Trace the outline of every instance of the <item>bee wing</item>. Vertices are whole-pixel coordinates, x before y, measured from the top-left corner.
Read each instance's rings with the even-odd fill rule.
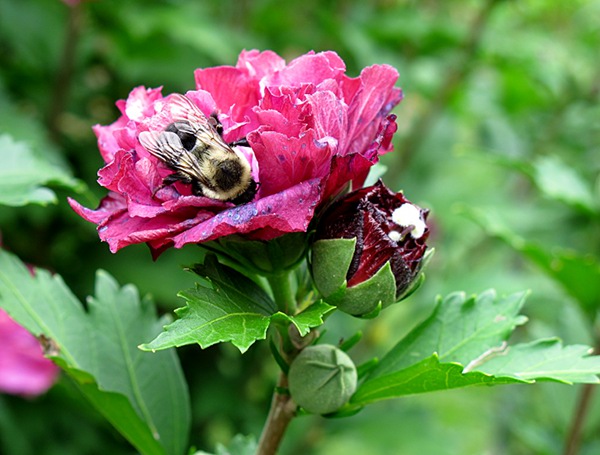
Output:
[[[142,146],[150,153],[173,169],[197,180],[204,185],[210,185],[203,173],[198,157],[184,148],[177,134],[170,132],[164,132],[160,133],[147,131],[140,133],[139,140]]]
[[[181,153],[180,148],[184,150],[178,137],[173,133],[160,133],[147,131],[139,133],[139,140],[142,146],[150,153],[157,158],[166,163],[173,168],[178,160]],[[169,135],[175,136],[179,141],[179,145],[175,139],[176,138],[169,137]]]
[[[202,112],[190,99],[183,95],[179,94],[171,94],[169,98],[170,111],[174,121],[183,120],[195,125],[208,126],[210,125],[206,116]]]

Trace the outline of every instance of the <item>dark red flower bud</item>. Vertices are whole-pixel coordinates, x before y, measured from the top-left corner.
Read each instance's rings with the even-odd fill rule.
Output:
[[[346,196],[331,206],[320,220],[316,234],[316,245],[319,241],[335,239],[355,239],[352,254],[344,278],[347,291],[367,282],[382,272],[385,265],[389,263],[394,280],[393,287],[395,291],[392,298],[394,302],[402,298],[403,294],[408,291],[418,276],[427,247],[426,242],[429,232],[426,222],[428,211],[409,202],[402,193],[393,193],[380,181],[373,186],[360,189]],[[332,253],[319,244],[316,257],[313,253],[313,275],[320,292],[327,298],[329,293],[340,297],[339,289],[344,283],[332,284],[331,280],[315,276],[315,261],[321,261],[324,255]],[[379,302],[369,302],[361,309],[352,304],[349,314],[363,315],[376,309],[378,304],[384,307],[392,303],[388,299],[377,296]],[[317,265],[319,275],[328,273]],[[376,288],[389,287],[381,282]],[[343,310],[345,306],[333,302]],[[334,277],[340,274],[332,272]]]

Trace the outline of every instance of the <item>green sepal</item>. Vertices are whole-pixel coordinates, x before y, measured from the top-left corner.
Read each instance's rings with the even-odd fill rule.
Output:
[[[249,240],[237,235],[226,236],[216,241],[204,243],[203,247],[213,252],[222,258],[232,260],[242,266],[244,270],[263,275],[277,273],[294,268],[305,256],[308,244],[306,232],[287,234],[268,241],[254,240]]]
[[[327,302],[338,307],[342,311],[355,316],[367,318],[371,318],[376,317],[381,309],[390,305],[396,301],[396,283],[389,260],[377,273],[367,280],[354,286],[346,288],[341,298],[326,298]]]
[[[357,366],[357,371],[358,379],[360,380],[373,370],[379,363],[379,358],[375,357]]]
[[[283,373],[287,375],[289,371],[289,365],[281,355],[278,350],[277,347],[271,338],[270,340],[269,338],[269,347],[274,358],[276,362],[280,368]]]
[[[342,351],[347,352],[353,347],[362,339],[363,333],[362,331],[357,331],[354,335],[349,338],[341,343],[339,347]]]
[[[315,285],[320,293],[327,298],[340,291],[346,285],[346,276],[352,260],[355,250],[356,242],[356,238],[350,239],[325,239],[316,241],[312,246],[311,258],[312,274]]]
[[[374,275],[367,280],[352,287],[347,287],[346,276],[354,254],[356,243],[356,238],[350,239],[331,239],[319,240],[312,245],[311,263],[313,279],[318,290],[326,302],[351,315],[364,318],[374,318],[379,314],[380,310],[396,302],[396,282],[389,261]]]

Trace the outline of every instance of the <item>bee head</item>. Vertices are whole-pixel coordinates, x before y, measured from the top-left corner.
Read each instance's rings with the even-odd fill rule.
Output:
[[[167,132],[171,132],[176,134],[179,138],[181,142],[183,147],[188,151],[193,150],[197,142],[197,138],[193,131],[191,126],[188,122],[184,121],[178,121],[169,125],[165,130]]]
[[[240,205],[249,202],[251,202],[254,198],[258,189],[259,184],[255,181],[252,178],[248,187],[245,191],[235,198],[230,201],[236,205]]]

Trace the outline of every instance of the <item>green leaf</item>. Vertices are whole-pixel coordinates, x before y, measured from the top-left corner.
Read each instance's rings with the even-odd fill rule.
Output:
[[[305,336],[311,328],[321,326],[324,322],[324,316],[334,310],[336,308],[321,300],[316,302],[297,315],[291,316],[281,312],[273,314],[271,318],[271,323],[294,324],[301,336]]]
[[[594,199],[593,193],[591,189],[580,175],[574,169],[569,167],[558,158],[554,156],[543,156],[537,158],[533,164],[533,169],[531,173],[531,177],[536,185],[545,196],[560,201],[577,209],[591,214],[598,213],[598,207]]]
[[[545,273],[556,282],[579,303],[583,310],[589,314],[594,315],[600,303],[600,263],[597,258],[590,254],[585,255],[572,250],[557,248],[549,250],[533,242],[529,242],[514,233],[496,219],[482,211],[471,209],[464,209],[465,213],[485,230],[488,235],[493,236],[501,240],[535,264]]]
[[[230,342],[243,353],[257,340],[265,339],[267,330],[272,322],[294,324],[302,335],[306,334],[310,328],[323,324],[323,316],[334,309],[324,302],[316,302],[298,315],[290,316],[278,311],[274,301],[259,285],[235,270],[219,263],[214,255],[207,255],[203,265],[195,265],[194,271],[208,280],[212,287],[206,287],[199,284],[193,289],[182,291],[178,295],[186,300],[187,306],[176,310],[179,319],[168,325],[164,329],[154,340],[139,347],[144,350],[157,350],[197,343],[203,348],[222,342]]]
[[[143,454],[181,454],[185,452],[190,422],[189,398],[185,381],[176,354],[172,351],[152,355],[135,348],[140,341],[154,333],[162,324],[156,317],[154,306],[148,299],[140,300],[136,289],[130,285],[120,288],[112,277],[101,271],[97,273],[95,297],[88,299],[88,313],[66,286],[60,277],[38,268],[33,276],[17,258],[0,250],[0,305],[19,323],[46,342],[48,356],[63,368],[93,405]]]
[[[414,329],[387,354],[381,360],[377,368],[371,373],[370,378],[386,375],[392,371],[398,371],[426,358],[435,352],[442,362],[458,362],[465,365],[488,350],[500,345],[512,332],[516,326],[524,323],[527,318],[518,314],[527,297],[524,292],[498,299],[494,290],[488,290],[480,295],[468,297],[462,292],[453,293],[438,302],[431,316]]]
[[[479,297],[467,299],[459,293],[452,294],[440,302],[430,317],[418,326],[382,359],[378,366],[374,368],[352,398],[349,408],[357,408],[376,401],[408,395],[476,385],[498,385],[514,383],[531,383],[542,380],[566,383],[597,383],[600,372],[600,356],[590,356],[591,348],[583,346],[564,346],[557,340],[544,340],[507,347],[505,340],[516,325],[524,321],[517,313],[524,301],[525,294],[521,293],[499,299],[490,290]]]
[[[0,204],[12,206],[21,206],[31,203],[44,205],[57,202],[55,193],[44,185],[51,184],[78,190],[82,184],[72,177],[66,169],[50,162],[42,156],[36,155],[31,147],[23,142],[15,142],[10,135],[0,135],[0,163]]]
[[[463,374],[464,366],[458,363],[441,363],[437,354],[435,353],[407,367],[397,371],[391,371],[384,375],[368,380],[361,385],[351,400],[351,405],[359,407],[372,402],[414,394],[431,392],[475,385],[496,385],[521,382],[528,382],[514,379],[502,378],[497,378],[478,372],[471,372]]]
[[[257,340],[265,338],[272,314],[277,311],[276,305],[265,291],[251,280],[235,270],[218,263],[214,255],[208,255],[205,259],[205,263],[194,268],[197,273],[206,277],[212,287],[205,287],[197,284],[195,288],[177,294],[186,300],[187,306],[176,310],[179,319],[170,324],[152,342],[139,346],[145,350],[157,350],[197,343],[204,348],[220,342],[231,342],[243,353]]]
[[[216,447],[216,453],[213,455],[255,455],[257,448],[257,443],[255,437],[253,436],[236,435],[227,446],[219,443]],[[209,452],[199,451],[192,455],[212,455]]]
[[[497,376],[509,377],[521,380],[552,380],[569,384],[576,383],[600,383],[597,376],[600,371],[600,356],[591,356],[592,348],[580,345],[563,346],[560,340],[554,339],[547,339],[524,344],[519,344],[508,348],[500,355],[493,356],[480,367],[476,367],[478,371]]]
[[[588,215],[597,215],[600,209],[591,186],[577,171],[569,166],[556,156],[539,156],[533,161],[491,154],[474,153],[467,151],[468,156],[488,162],[519,172],[531,180],[545,197],[561,202],[575,209]]]

